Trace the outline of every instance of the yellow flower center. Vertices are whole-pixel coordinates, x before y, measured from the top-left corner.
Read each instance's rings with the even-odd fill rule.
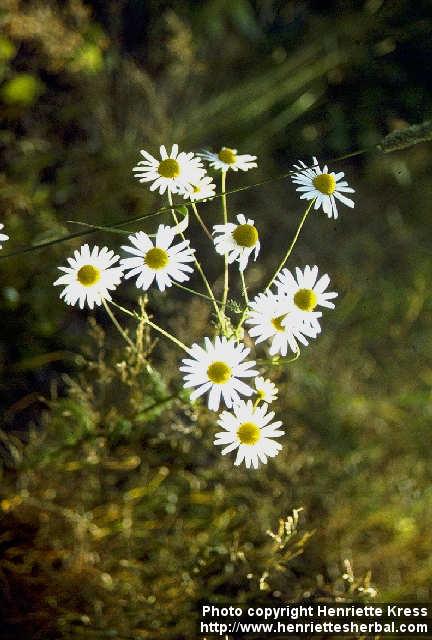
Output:
[[[165,178],[175,178],[179,176],[180,172],[180,166],[177,160],[169,158],[161,161],[158,167],[158,171],[159,175]]]
[[[240,425],[237,431],[237,436],[241,444],[250,445],[254,445],[260,440],[261,436],[261,432],[259,427],[255,423],[249,422],[245,422]]]
[[[241,224],[236,227],[232,234],[233,238],[239,246],[250,248],[255,246],[258,240],[258,232],[255,226],[248,224]]]
[[[257,389],[256,391],[257,399],[262,400],[266,397],[266,395],[265,391],[261,389]]]
[[[209,365],[207,371],[207,375],[210,381],[216,384],[225,384],[231,379],[232,375],[232,371],[230,367],[225,363],[220,361],[216,361]]]
[[[197,185],[192,185],[193,192],[195,193],[195,194],[200,192],[201,191],[201,187]]]
[[[294,296],[294,301],[295,305],[303,311],[311,312],[317,306],[318,300],[316,293],[311,289],[299,289]]]
[[[331,195],[335,191],[336,187],[336,181],[334,176],[330,174],[320,174],[313,179],[313,183],[316,189],[322,193],[326,195]]]
[[[162,269],[167,266],[169,261],[169,257],[166,251],[158,247],[154,247],[147,252],[144,258],[144,263],[151,269],[157,270]]]
[[[271,323],[275,329],[279,332],[284,332],[286,328],[282,325],[282,321],[283,321],[287,314],[282,314],[281,316],[275,317],[271,320]]]
[[[236,152],[232,149],[230,148],[224,147],[219,151],[218,156],[218,158],[223,162],[227,164],[235,164],[237,160],[237,156]]]
[[[100,280],[101,274],[100,270],[96,267],[92,265],[84,265],[78,270],[77,275],[77,279],[82,285],[86,287],[90,287],[96,284]]]

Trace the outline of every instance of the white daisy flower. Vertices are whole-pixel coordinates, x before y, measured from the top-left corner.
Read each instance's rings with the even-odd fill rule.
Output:
[[[189,186],[187,191],[185,191],[183,195],[185,199],[188,199],[192,201],[200,201],[208,199],[213,198],[215,194],[216,186],[212,178],[208,176],[204,176],[204,177],[198,180],[194,183]]]
[[[336,306],[330,301],[339,295],[335,292],[325,292],[330,282],[329,274],[325,274],[318,279],[318,267],[306,265],[303,272],[297,266],[296,271],[296,277],[287,269],[283,269],[276,279],[275,284],[280,295],[284,295],[288,297],[289,301],[293,306],[298,317],[302,319],[306,325],[310,326],[313,330],[320,331],[320,325],[314,314],[317,306],[326,307],[333,310]]]
[[[194,261],[194,249],[189,248],[190,241],[186,240],[171,246],[176,234],[183,232],[188,223],[187,215],[184,221],[174,227],[159,225],[154,244],[147,233],[141,231],[128,237],[133,246],[122,246],[123,250],[133,255],[133,257],[121,259],[121,265],[126,271],[125,280],[137,275],[136,286],[145,290],[149,288],[155,279],[160,291],[164,291],[166,287],[171,287],[173,281],[182,282],[189,281],[193,268],[187,264]]]
[[[274,419],[274,412],[267,413],[268,407],[267,403],[255,408],[250,400],[246,402],[241,401],[234,406],[233,413],[223,410],[217,423],[225,430],[215,434],[214,445],[223,446],[222,456],[238,448],[234,465],[239,465],[244,461],[247,468],[258,468],[260,462],[266,464],[269,457],[275,457],[282,448],[281,444],[273,439],[284,435],[284,431],[279,429],[282,425],[281,421],[270,422]]]
[[[218,153],[214,153],[208,150],[205,150],[198,154],[203,158],[209,162],[210,166],[219,171],[227,171],[230,169],[237,172],[238,170],[247,171],[258,166],[255,161],[257,157],[249,154],[237,155],[237,149],[222,147]]]
[[[120,257],[106,247],[100,249],[97,245],[90,251],[89,245],[85,244],[79,250],[75,250],[73,258],[68,258],[69,267],[58,267],[64,274],[54,282],[54,286],[67,285],[59,295],[69,305],[74,305],[79,301],[79,307],[83,309],[86,301],[91,310],[96,305],[100,306],[103,300],[112,300],[109,291],[115,290],[121,280],[123,271],[121,267],[112,267]]]
[[[260,376],[255,379],[255,384],[256,394],[259,400],[269,404],[274,401],[277,397],[278,393],[278,389],[272,381],[261,376]]]
[[[252,327],[248,331],[249,335],[255,339],[256,345],[268,339],[272,342],[268,353],[272,356],[278,354],[286,356],[289,347],[294,354],[299,352],[298,341],[305,346],[309,344],[306,337],[315,338],[320,330],[317,318],[321,317],[321,312],[312,312],[310,319],[316,321],[316,327],[306,323],[295,311],[290,298],[285,295],[276,295],[270,291],[258,294],[250,304],[251,308],[245,322]]]
[[[1,243],[8,240],[9,238],[9,236],[5,234],[0,233],[0,249],[2,249],[2,245]],[[0,230],[4,228],[4,225],[0,223]]]
[[[209,391],[208,408],[217,412],[222,397],[227,407],[231,407],[233,403],[240,400],[240,395],[251,396],[253,392],[252,388],[239,379],[248,378],[256,376],[258,372],[251,368],[255,365],[255,361],[243,361],[251,350],[233,339],[229,340],[225,337],[216,337],[213,345],[209,338],[205,338],[205,348],[200,347],[197,343],[193,344],[189,351],[192,358],[186,358],[182,360],[183,366],[179,368],[184,374],[184,388],[198,387],[191,394],[191,399],[194,400]]]
[[[292,178],[293,183],[301,185],[295,189],[302,194],[299,199],[315,200],[314,207],[315,211],[321,207],[328,217],[336,219],[338,214],[336,199],[353,209],[355,203],[350,199],[343,195],[343,193],[354,193],[354,189],[351,188],[346,181],[340,181],[345,176],[344,172],[335,173],[333,172],[329,173],[327,165],[321,171],[316,157],[313,157],[313,166],[310,168],[302,162],[294,166],[298,171]]]
[[[230,264],[238,259],[240,271],[244,271],[248,262],[249,257],[254,251],[254,259],[255,261],[260,250],[260,244],[258,232],[252,219],[246,219],[244,215],[240,214],[237,218],[239,224],[231,223],[213,226],[213,234],[218,234],[214,239],[215,248],[218,253],[222,255],[227,255]]]
[[[200,181],[205,173],[201,159],[197,157],[191,152],[178,152],[178,145],[174,144],[169,155],[164,145],[160,147],[161,161],[155,158],[145,150],[139,151],[145,159],[138,162],[137,166],[133,168],[134,175],[141,183],[146,182],[153,182],[149,189],[152,191],[159,189],[159,193],[162,195],[167,191],[173,193],[178,193],[182,194],[189,189],[190,185]]]

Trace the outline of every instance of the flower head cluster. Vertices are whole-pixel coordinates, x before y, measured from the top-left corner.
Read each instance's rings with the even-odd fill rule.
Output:
[[[322,315],[322,311],[316,311],[317,307],[322,306],[334,308],[334,304],[328,301],[338,296],[333,292],[325,292],[330,280],[327,274],[323,275],[318,281],[318,266],[312,268],[307,265],[304,270],[296,269],[296,278],[288,269],[284,269],[279,275],[275,283],[276,291],[269,290],[256,296],[250,305],[250,311],[245,323],[250,327],[249,334],[255,339],[257,344],[268,340],[270,343],[269,354],[273,356],[279,354],[283,356],[287,355],[288,348],[296,354],[299,350],[299,342],[305,346],[309,345],[308,338],[316,338],[321,330],[319,320]]]
[[[257,166],[255,155],[238,155],[236,149],[224,147],[216,154],[206,150],[198,156],[191,152],[180,152],[175,143],[169,153],[162,144],[159,160],[142,149],[143,159],[132,169],[139,182],[150,184],[150,190],[168,195],[169,210],[175,222],[174,226],[160,224],[153,235],[141,230],[128,236],[129,243],[122,246],[125,256],[121,258],[106,247],[84,245],[68,259],[68,266],[59,268],[63,273],[53,284],[64,286],[59,296],[69,305],[79,304],[81,310],[87,304],[90,309],[103,304],[114,323],[130,344],[130,339],[123,331],[107,305],[112,293],[123,280],[134,278],[137,288],[146,291],[154,284],[162,293],[174,284],[209,299],[215,311],[218,335],[213,338],[205,337],[203,344],[193,343],[190,348],[151,320],[142,309],[143,320],[188,353],[179,367],[192,402],[206,395],[209,410],[218,411],[223,404],[228,409],[221,412],[217,423],[223,429],[215,435],[214,444],[222,447],[222,455],[236,450],[235,464],[255,468],[278,454],[282,447],[276,439],[283,435],[282,425],[267,408],[278,396],[278,389],[272,381],[261,375],[255,359],[249,359],[251,349],[240,340],[246,324],[247,338],[258,349],[260,344],[266,343],[273,363],[291,352],[299,355],[301,345],[306,346],[321,333],[322,308],[333,309],[336,292],[329,291],[330,279],[327,274],[320,275],[317,265],[290,270],[281,266],[273,276],[268,287],[249,301],[244,272],[251,257],[257,261],[261,246],[258,230],[253,219],[239,213],[233,222],[228,217],[225,197],[221,200],[223,224],[213,224],[213,237],[198,213],[197,204],[215,197],[215,185],[204,169],[201,158],[207,160],[212,168],[221,172],[221,185],[224,192],[227,171],[246,171]],[[337,217],[336,199],[351,207],[355,204],[342,194],[354,192],[342,178],[344,173],[329,173],[327,166],[321,169],[315,157],[311,168],[302,163],[295,165],[294,183],[299,185],[300,198],[314,201],[315,210],[321,207],[329,217]],[[189,207],[208,236],[213,239],[215,253],[225,256],[222,301],[217,299],[189,240],[185,236],[189,222],[188,214],[178,223],[173,193],[189,201]],[[239,267],[244,304],[237,326],[227,314],[229,266],[236,262]],[[194,265],[206,288],[206,295],[181,286],[194,275]],[[0,233],[0,242],[9,238]],[[309,208],[303,216],[296,238]],[[119,309],[134,315],[118,305]]]

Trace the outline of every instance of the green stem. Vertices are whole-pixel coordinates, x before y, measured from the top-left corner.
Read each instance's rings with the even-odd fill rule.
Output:
[[[90,229],[69,234],[13,251],[0,255],[0,261],[6,259],[27,253],[50,247],[56,244],[83,237],[96,233],[99,229]],[[392,152],[398,150],[399,146],[385,144],[386,137],[380,143],[336,157],[329,159],[322,159],[326,164],[335,163],[353,157],[369,153],[374,153]],[[224,194],[220,193],[215,194],[211,199],[221,198],[225,195],[241,192],[260,187],[273,182],[287,179],[297,172],[296,170],[290,170],[281,174],[270,177],[253,184],[235,188]],[[163,207],[154,212],[125,219],[113,224],[112,228],[128,225],[148,219],[161,214],[167,212],[168,208]],[[420,139],[413,139],[410,146],[418,143],[424,141],[424,137]],[[190,206],[190,203],[184,203],[185,206]]]
[[[210,240],[212,243],[213,241],[212,235],[211,233],[206,225],[202,219],[199,213],[196,205],[195,202],[191,202],[192,208],[194,212],[196,218],[198,222],[202,228],[204,232]]]
[[[271,287],[280,271],[281,271],[292,252],[299,236],[302,228],[307,217],[312,207],[315,202],[315,198],[310,201],[310,202],[303,215],[297,228],[296,232],[292,241],[285,255],[265,289],[266,291]]]
[[[119,323],[108,305],[106,300],[102,298],[102,302],[105,309],[112,322],[124,339],[132,349],[136,352],[138,352],[136,345],[132,341],[124,330]]]
[[[137,317],[139,320],[139,315],[135,312],[133,312],[120,305],[113,300],[111,300],[110,303],[113,307],[114,306],[120,310],[124,313],[136,319]]]
[[[270,364],[274,366],[284,366],[288,364],[297,360],[300,356],[300,349],[298,349],[293,357],[288,360],[279,358],[278,360],[272,359],[258,359],[256,360],[256,364],[260,365],[265,364]]]
[[[148,317],[145,312],[143,317],[144,323],[148,325],[163,335],[174,343],[182,349],[189,353],[188,347],[182,342],[176,338],[171,334],[162,328],[158,325],[152,322]],[[114,316],[109,308],[103,300],[103,303],[106,309],[108,314],[125,339],[130,343],[132,347],[136,350],[136,348],[125,333]],[[132,312],[118,304],[113,301],[110,302],[124,313],[138,320],[142,319],[136,312]]]
[[[213,291],[207,278],[200,264],[194,254],[194,262],[195,266],[201,277],[208,292],[216,313],[221,328],[224,326],[223,317],[220,310],[215,298]],[[178,220],[174,208],[172,199],[172,195],[170,191],[168,191],[168,198],[171,209],[171,212],[176,225],[178,225]],[[186,239],[183,233],[181,233],[182,240],[186,240]]]
[[[261,400],[261,397],[258,395],[255,401],[254,400],[253,409],[256,409],[258,406]]]
[[[212,302],[212,298],[211,297],[204,294],[195,290],[180,284],[176,282],[173,282],[173,285],[178,288],[186,291],[194,295],[198,296],[207,300],[208,301]],[[215,300],[219,303],[221,301]]]
[[[240,271],[240,273],[243,289],[243,293],[246,305],[244,310],[243,311],[238,324],[237,326],[236,333],[239,331],[243,324],[246,318],[249,308],[249,299],[243,271]]]
[[[226,302],[227,302],[229,287],[229,272],[228,255],[224,255],[224,284],[221,311],[224,318],[225,316]],[[226,196],[226,171],[222,171],[221,176],[221,190],[222,194],[221,199],[222,203],[223,223],[226,225],[228,221],[227,203]]]
[[[179,347],[187,353],[190,353],[188,348],[186,345],[171,334],[149,319],[147,315],[144,318],[144,323],[151,327],[162,335],[170,340]]]
[[[240,270],[240,275],[242,283],[243,291],[246,307],[248,307],[249,303],[247,288],[244,275],[244,271]]]

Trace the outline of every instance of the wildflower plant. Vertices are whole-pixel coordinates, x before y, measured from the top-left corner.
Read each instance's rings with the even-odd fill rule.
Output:
[[[260,221],[248,216],[247,212],[229,214],[227,200],[227,178],[230,172],[246,172],[257,167],[256,156],[238,153],[234,148],[222,147],[219,152],[205,151],[199,154],[182,150],[174,143],[169,150],[161,144],[158,158],[144,149],[140,151],[142,158],[132,170],[135,178],[166,199],[157,213],[167,213],[171,218],[172,224],[159,224],[156,229],[142,229],[132,234],[122,230],[128,237],[128,243],[121,245],[121,256],[112,249],[84,244],[67,259],[69,265],[58,267],[63,274],[52,284],[63,287],[59,296],[69,305],[78,305],[81,309],[102,306],[130,348],[138,351],[119,319],[117,311],[135,320],[149,331],[155,331],[173,344],[185,355],[179,359],[179,374],[183,376],[183,387],[191,402],[206,398],[209,411],[220,412],[218,423],[225,431],[216,434],[215,445],[225,445],[222,454],[237,449],[236,465],[244,461],[247,467],[255,468],[280,452],[283,444],[273,439],[285,435],[280,421],[273,422],[274,412],[268,412],[269,404],[277,400],[277,389],[271,379],[274,370],[297,359],[301,349],[320,336],[323,309],[333,309],[337,293],[329,290],[331,277],[321,273],[317,265],[287,265],[310,210],[322,209],[329,217],[337,218],[336,200],[353,208],[354,202],[342,194],[354,191],[343,178],[345,174],[331,172],[314,157],[310,166],[303,162],[295,165],[289,175],[307,204],[294,235],[275,270],[264,287],[251,297],[247,283],[247,274],[250,263],[259,259],[261,247]],[[132,279],[139,291],[146,292],[153,288],[164,296],[173,286],[206,300],[212,307],[214,321],[206,336],[197,336],[193,345],[186,345],[147,313],[143,297],[139,298],[136,309],[128,309],[111,298],[117,288]],[[199,256],[189,236],[191,216],[211,242],[210,256],[221,265],[221,278],[212,283],[201,261],[209,262],[209,256]],[[219,200],[221,216],[211,227],[206,223],[203,207],[211,200]],[[233,285],[243,295],[240,301],[229,298]],[[192,281],[201,279],[202,292]],[[0,234],[0,242],[9,239],[5,234]],[[111,227],[95,227],[111,231],[119,232]],[[223,284],[221,291],[215,287],[221,280]],[[220,191],[216,193],[219,176]]]
[[[329,291],[330,279],[327,274],[321,275],[318,266],[297,266],[291,271],[286,266],[310,210],[322,208],[329,217],[338,217],[335,198],[351,207],[355,204],[342,194],[355,191],[342,178],[345,174],[329,172],[326,166],[321,170],[315,156],[310,167],[301,161],[292,171],[292,181],[308,203],[292,240],[266,287],[250,299],[246,278],[249,261],[259,259],[261,243],[255,220],[242,213],[228,214],[226,182],[229,171],[247,171],[257,166],[255,155],[238,154],[236,149],[224,147],[217,153],[206,151],[198,155],[183,151],[175,143],[169,152],[162,144],[159,159],[142,149],[142,158],[132,170],[136,178],[167,199],[166,205],[173,222],[172,226],[160,224],[153,233],[142,230],[128,236],[129,243],[121,246],[124,255],[121,259],[106,247],[84,245],[68,259],[69,267],[59,267],[65,273],[53,283],[65,286],[60,295],[67,304],[92,307],[103,305],[113,323],[131,347],[132,341],[114,313],[113,308],[135,319],[169,340],[185,354],[178,367],[191,402],[206,397],[209,410],[220,412],[218,423],[224,430],[215,435],[215,445],[223,445],[222,454],[237,450],[235,464],[255,468],[278,454],[283,445],[276,439],[284,435],[281,420],[273,421],[275,413],[267,408],[277,397],[277,388],[269,377],[273,369],[298,358],[302,347],[306,347],[321,334],[322,308],[333,309],[337,293]],[[210,335],[197,337],[198,341],[188,346],[150,317],[141,301],[137,310],[126,309],[111,298],[111,293],[123,282],[133,278],[137,288],[146,291],[155,286],[164,295],[168,288],[175,286],[207,300],[214,310],[214,325]],[[189,238],[189,212],[196,218],[202,230],[212,241],[212,252],[215,260],[222,258],[223,288],[221,295],[217,295]],[[221,220],[210,230],[198,208],[215,197],[221,201]],[[230,277],[236,279],[243,298],[235,307],[229,303]],[[209,170],[220,174],[220,193],[216,193],[216,184],[204,167],[203,160],[207,162]],[[200,278],[205,292],[184,286],[193,278]],[[183,204],[174,204],[173,196],[181,198]],[[252,354],[244,339],[254,345]]]

